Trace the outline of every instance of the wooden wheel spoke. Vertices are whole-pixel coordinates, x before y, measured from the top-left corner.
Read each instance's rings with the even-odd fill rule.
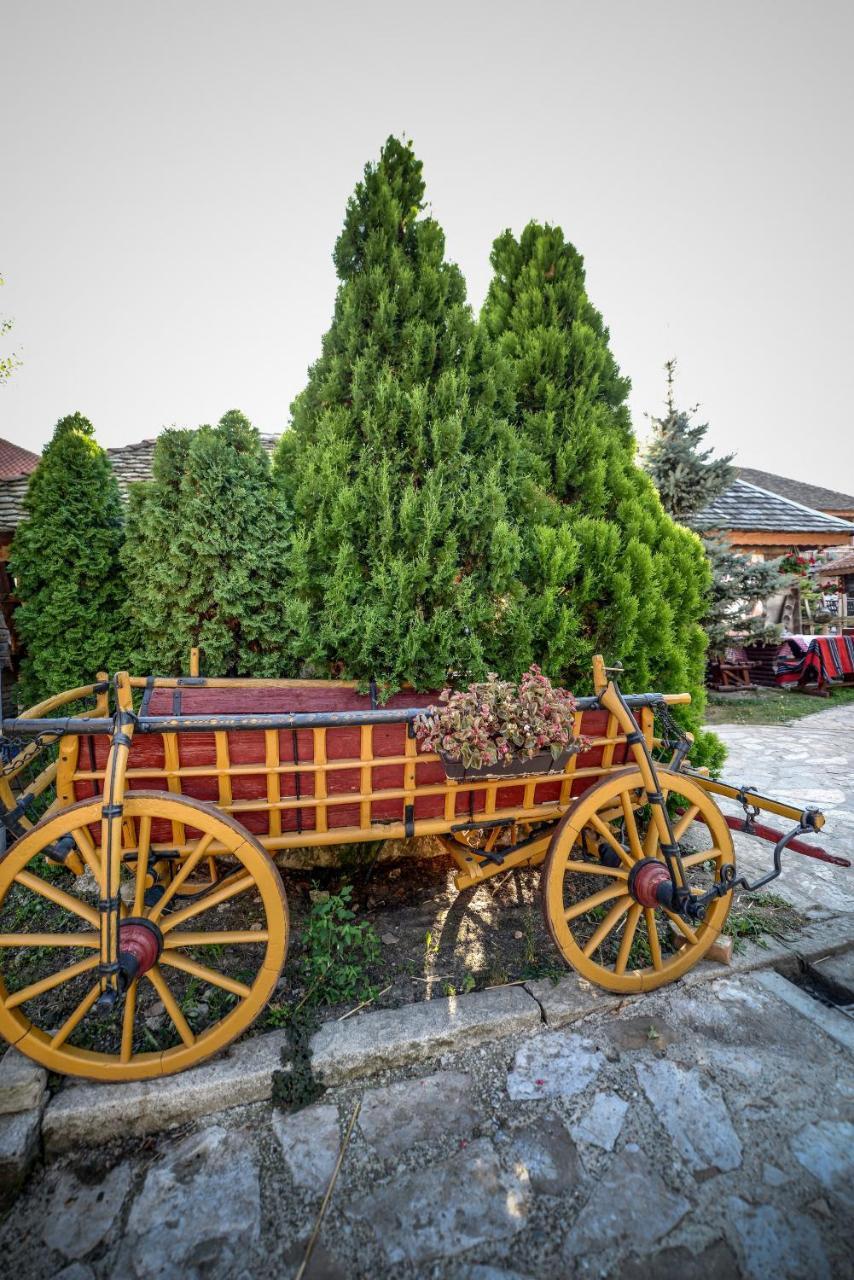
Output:
[[[22,869],[15,877],[15,882],[31,890],[31,891],[78,916],[94,927],[99,928],[99,916],[96,910],[63,890],[28,871]]]
[[[721,850],[715,848],[696,852],[682,856],[682,863],[685,868],[697,865],[709,860],[714,861],[721,857]]]
[[[250,873],[227,878],[214,892],[207,894],[199,901],[190,904],[186,907],[168,916],[161,924],[161,929],[164,935],[187,920],[194,918],[205,911],[255,887],[257,882]]]
[[[100,961],[100,955],[96,955],[85,958],[46,977],[16,991],[8,996],[6,1000],[6,1008],[14,1008],[96,967]]]
[[[697,945],[698,941],[695,931],[677,914],[665,908],[664,913],[688,941],[693,945]]]
[[[589,958],[614,929],[619,921],[631,907],[633,899],[626,895],[619,899],[605,918],[599,925],[583,949],[584,957]]]
[[[622,975],[625,971],[642,909],[641,904],[634,903],[629,910],[614,969],[615,973]]]
[[[162,914],[164,910],[204,857],[213,839],[213,835],[207,834],[200,839],[195,849],[182,863],[179,869],[161,897],[149,912],[148,917],[152,922],[156,922]]]
[[[565,872],[579,873],[598,876],[605,876],[625,880],[629,877],[626,869],[608,867],[595,862],[588,862],[573,860],[566,862]]]
[[[245,984],[239,981],[179,954],[173,952],[161,954],[159,963],[187,973],[199,980],[227,991],[241,998],[248,996],[251,992],[251,988]]]
[[[208,945],[227,946],[231,945],[267,943],[269,939],[269,930],[209,931],[170,931],[164,935],[164,950],[170,950],[183,947],[195,947]]]
[[[694,804],[680,817],[674,828],[674,837],[677,842],[682,839],[689,827],[695,820],[700,812],[699,805]]]
[[[122,1028],[120,1054],[120,1061],[126,1063],[131,1060],[133,1048],[133,1039],[138,988],[138,981],[134,980],[130,985],[125,995],[125,1000],[122,1017]]]
[[[70,948],[77,947],[98,948],[100,944],[99,933],[87,932],[76,933],[0,933],[0,947],[53,947]]]
[[[618,856],[622,864],[629,870],[634,864],[634,860],[623,848],[617,840],[610,828],[602,820],[595,812],[590,818],[590,823],[598,833]]]
[[[662,958],[660,944],[657,929],[657,923],[654,909],[646,907],[644,911],[644,917],[647,930],[648,941],[653,968],[657,970],[662,969]]]
[[[645,855],[640,839],[635,815],[629,794],[625,791],[621,793],[620,800],[627,834],[632,854],[635,861],[639,860]]]
[[[147,878],[150,850],[152,819],[150,814],[144,814],[140,819],[137,849],[136,877],[133,913],[137,918],[143,915],[145,908],[145,883]]]
[[[101,983],[99,979],[51,1039],[51,1048],[60,1048],[90,1010],[97,1000],[101,991]]]
[[[196,1039],[162,974],[158,965],[154,965],[145,975],[153,986],[185,1045],[192,1046]]]
[[[572,905],[565,913],[566,920],[570,921],[603,904],[625,894],[625,887],[622,883],[615,886],[610,886]]]
[[[88,831],[84,828],[77,828],[72,833],[74,841],[84,861],[96,880],[100,880],[100,859],[95,846]]]

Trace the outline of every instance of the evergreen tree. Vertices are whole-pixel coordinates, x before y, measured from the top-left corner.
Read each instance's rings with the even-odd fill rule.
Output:
[[[123,536],[122,508],[117,483],[106,454],[95,441],[92,424],[78,412],[60,420],[28,485],[24,501],[25,516],[16,532],[11,551],[11,565],[21,602],[15,613],[15,626],[25,651],[20,676],[20,697],[25,705],[93,680],[98,669],[114,670],[127,661],[126,590],[119,557]]]
[[[516,396],[515,424],[520,450],[519,468],[533,483],[517,485],[517,519],[524,538],[523,568],[534,625],[532,644],[535,656],[550,675],[580,690],[589,682],[590,660],[596,651],[624,664],[628,689],[691,690],[695,700],[684,721],[696,731],[702,717],[705,637],[699,625],[708,586],[708,569],[698,537],[669,520],[650,482],[634,461],[635,443],[627,403],[629,387],[610,351],[608,329],[587,296],[582,258],[557,228],[529,223],[518,240],[508,230],[496,240],[491,259],[495,272],[482,313],[482,325],[513,365]],[[714,764],[721,753],[707,742],[706,759]],[[556,544],[563,550],[560,558],[543,554]]]
[[[267,456],[257,432],[240,412],[230,411],[215,427],[203,426],[196,431],[166,431],[158,438],[151,481],[132,487],[125,560],[128,577],[133,583],[132,608],[141,667],[161,674],[186,672],[190,647],[199,646],[206,675],[270,676],[279,674],[287,532]]]
[[[696,410],[681,410],[676,407],[674,388],[676,360],[671,358],[665,365],[667,380],[666,416],[659,418],[650,415],[653,433],[644,455],[645,466],[657,488],[664,507],[675,520],[697,526],[696,515],[730,486],[738,472],[732,465],[733,455],[715,459],[713,448],[701,448],[709,426],[691,422]],[[791,580],[780,576],[779,561],[756,561],[735,551],[725,538],[701,534],[703,547],[710,564],[711,588],[702,621],[711,653],[719,655],[731,644],[761,640],[776,632],[762,615],[754,613],[756,603],[783,589]]]
[[[675,358],[665,363],[667,378],[666,414],[662,417],[650,416],[653,432],[644,457],[644,464],[656,487],[666,511],[676,520],[684,523],[693,514],[701,510],[728,488],[736,477],[736,469],[731,465],[734,455],[714,459],[712,449],[700,447],[709,429],[708,424],[692,423],[697,407],[687,411],[677,409],[674,396]]]
[[[349,204],[333,256],[340,282],[332,322],[306,386],[292,406],[292,426],[280,443],[274,467],[296,527],[288,568],[288,651],[294,669],[437,688],[452,674],[459,678],[483,676],[488,667],[519,674],[530,654],[519,570],[520,541],[508,515],[516,442],[503,416],[511,405],[507,372],[473,321],[459,268],[445,260],[443,231],[425,215],[422,167],[409,145],[389,137],[376,164],[368,164]]]

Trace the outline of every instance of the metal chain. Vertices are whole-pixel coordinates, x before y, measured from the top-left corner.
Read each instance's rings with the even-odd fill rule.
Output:
[[[58,741],[62,734],[58,733],[45,732],[32,739],[12,738],[0,736],[0,777],[5,777],[18,772],[39,755],[42,750]],[[28,747],[31,749],[24,760],[20,759]]]
[[[675,748],[681,743],[685,741],[686,735],[684,730],[675,719],[669,709],[668,703],[661,699],[653,702],[653,709],[655,717],[659,720],[662,730],[662,745],[671,748]]]

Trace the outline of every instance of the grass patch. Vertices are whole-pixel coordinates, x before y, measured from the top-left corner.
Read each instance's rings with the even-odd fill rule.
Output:
[[[723,932],[733,938],[735,950],[742,950],[745,941],[752,941],[761,946],[767,946],[767,936],[779,939],[790,936],[804,926],[806,918],[788,902],[775,894],[763,894],[749,895],[745,894],[737,897],[729,914]]]
[[[839,687],[827,698],[763,687],[743,694],[726,695],[709,691],[705,716],[706,723],[712,725],[725,723],[738,724],[783,724],[825,710],[854,702],[854,687]]]

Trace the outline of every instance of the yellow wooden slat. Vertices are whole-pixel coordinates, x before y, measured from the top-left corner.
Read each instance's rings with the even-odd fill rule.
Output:
[[[369,762],[373,759],[373,726],[369,724],[362,724],[360,735],[360,757],[362,761]],[[372,786],[372,772],[371,763],[363,764],[360,773],[360,789],[364,797],[370,794]],[[360,825],[367,830],[371,824],[371,801],[363,799],[360,803]]]
[[[314,797],[309,803],[314,804],[316,811],[316,831],[323,833],[328,831],[327,807],[323,802],[327,796],[327,786],[326,775],[324,769],[319,769],[314,776]],[[313,758],[315,765],[325,765],[327,761],[326,746],[326,728],[316,728],[312,730],[313,736]]]
[[[168,792],[175,794],[182,794],[182,790],[180,774],[180,761],[178,741],[178,734],[162,734],[164,754],[164,763],[166,770]],[[173,839],[177,845],[183,845],[186,839],[184,823],[172,821],[172,833]]]
[[[611,712],[608,718],[606,730],[606,741],[603,749],[602,766],[603,771],[610,770],[613,766],[614,755],[617,737],[617,732],[619,725],[616,716]]]
[[[281,811],[277,806],[281,798],[280,781],[280,776],[276,769],[280,762],[279,749],[279,734],[276,729],[265,731],[265,751],[267,798],[270,807],[269,816],[269,835],[274,836],[281,835]]]
[[[228,772],[230,765],[230,758],[228,736],[225,731],[216,731],[215,736],[216,772],[219,795],[219,807],[224,809],[232,803],[232,791],[231,778]]]

